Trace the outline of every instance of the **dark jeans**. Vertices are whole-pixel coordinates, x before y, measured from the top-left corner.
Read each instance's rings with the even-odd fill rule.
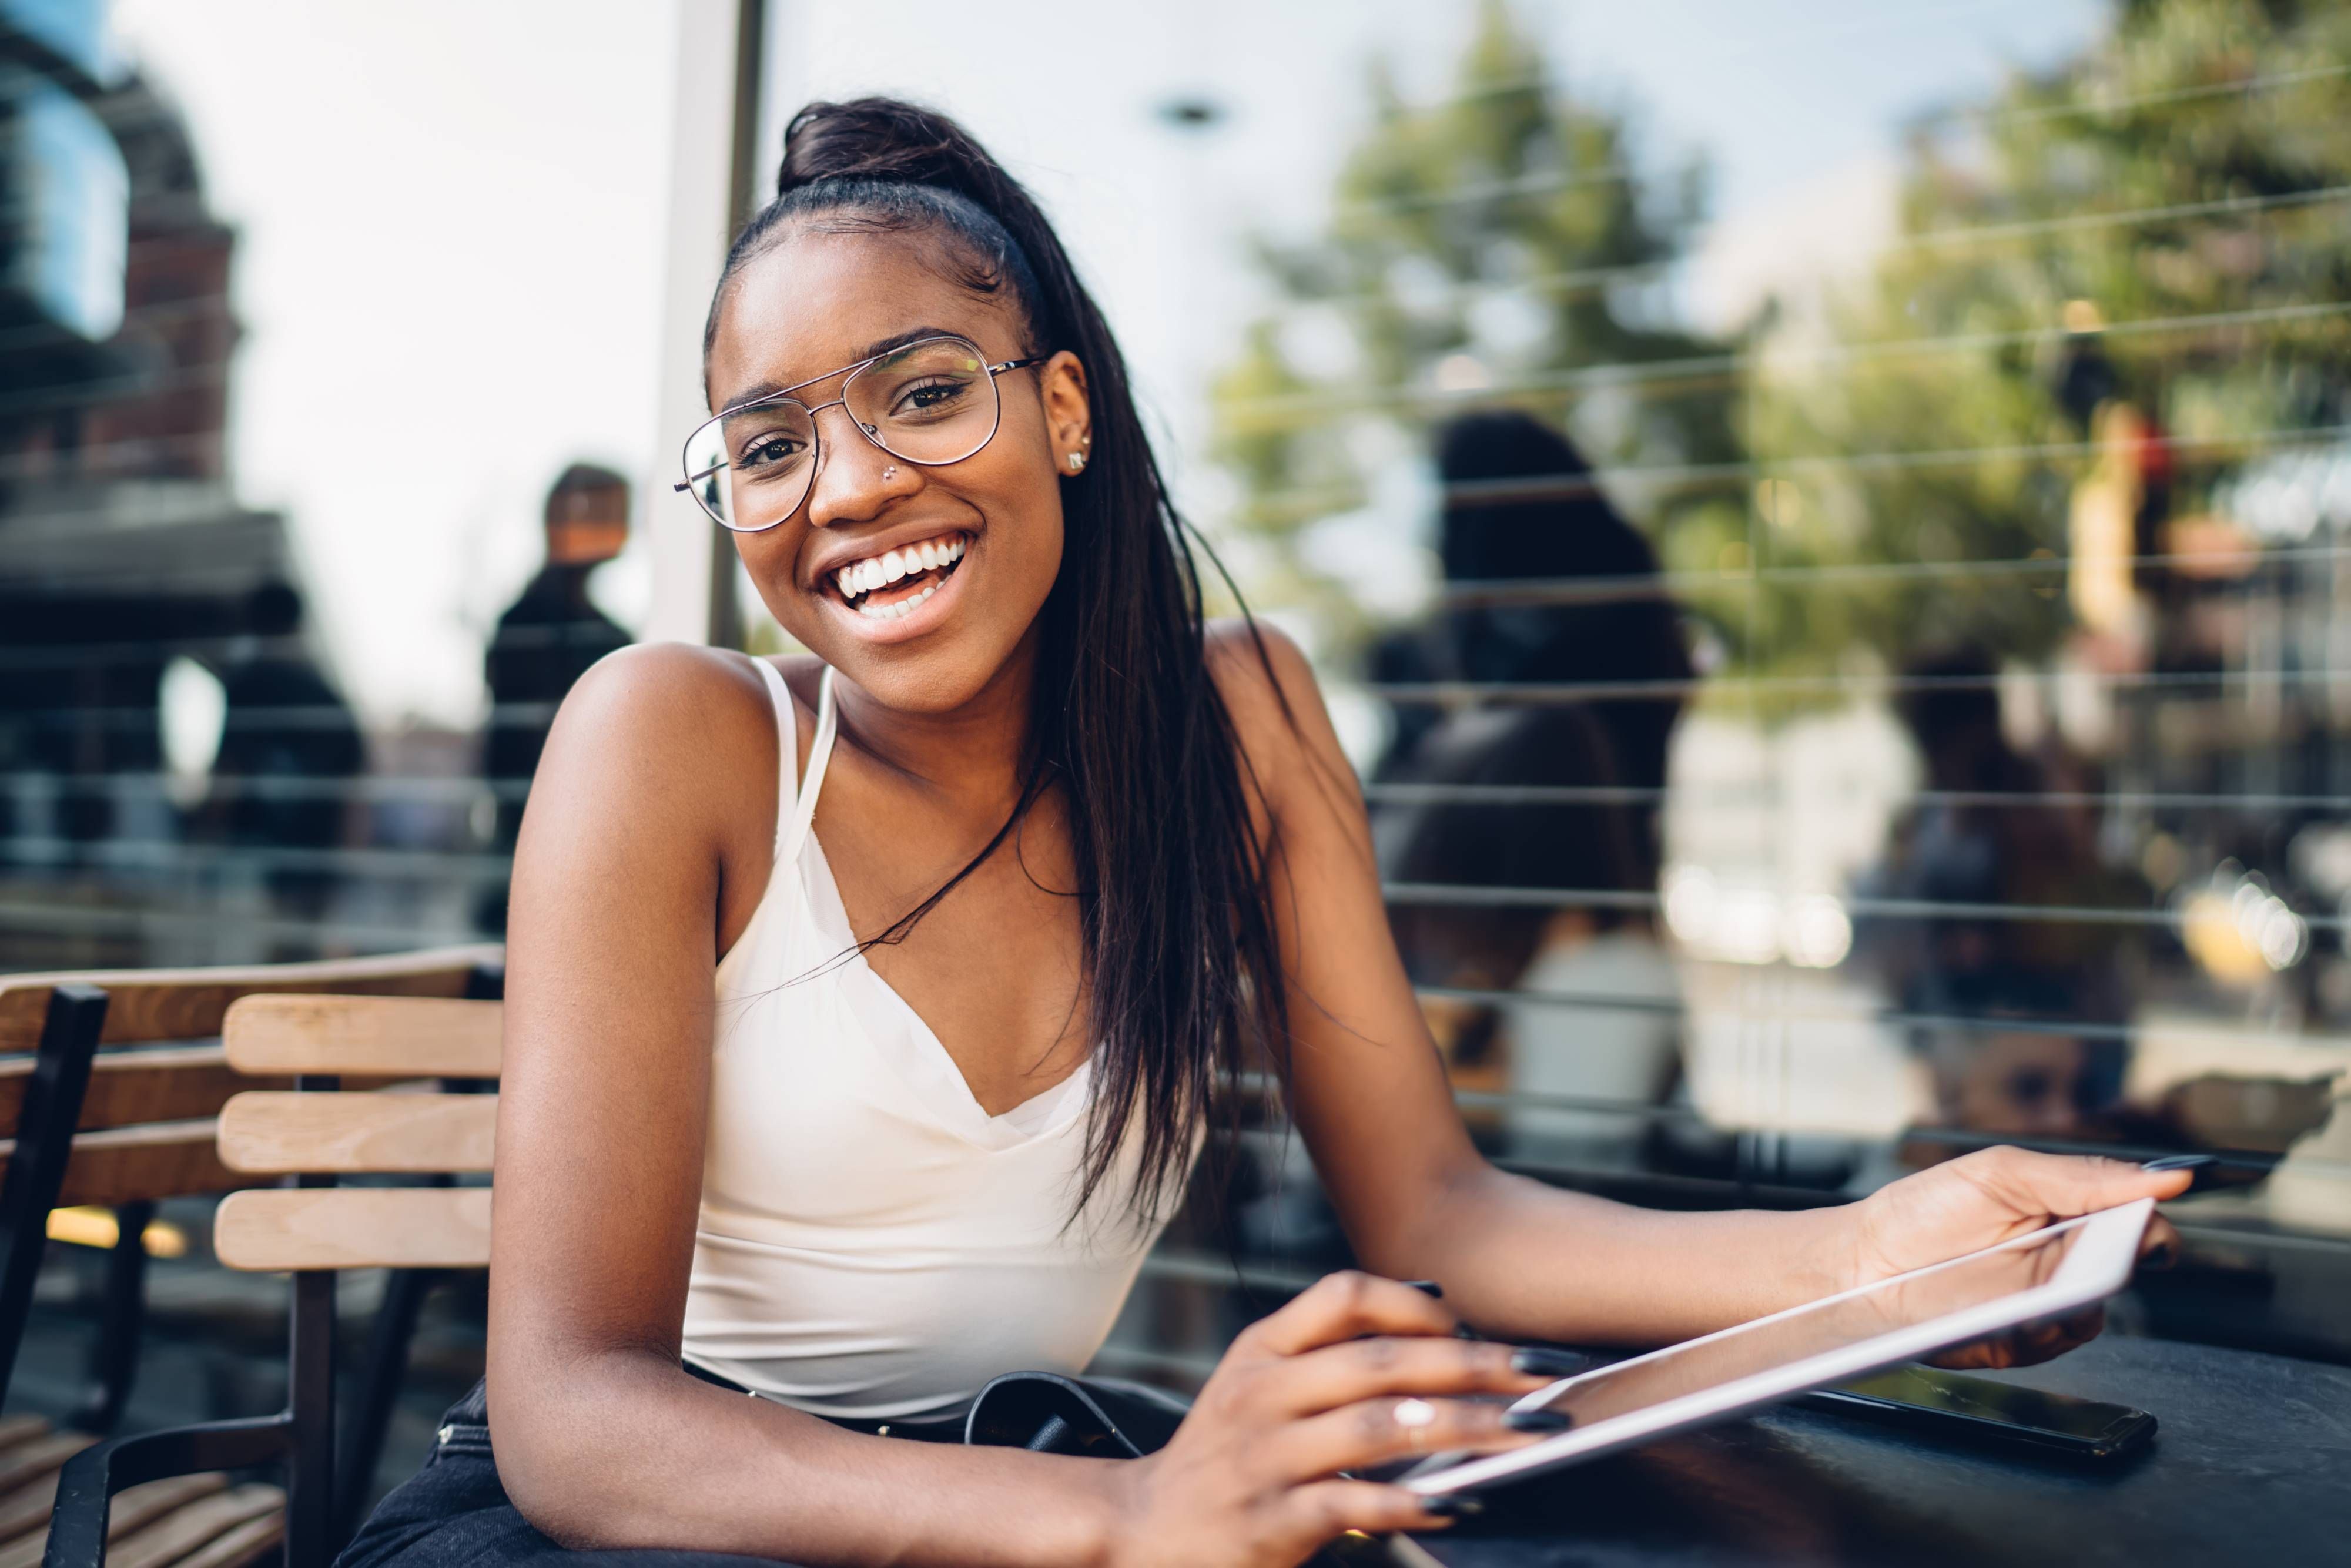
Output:
[[[537,1530],[510,1502],[498,1478],[487,1426],[485,1386],[480,1385],[445,1414],[423,1469],[386,1497],[338,1561],[337,1568],[518,1568],[525,1564],[552,1564],[566,1557],[608,1568],[777,1568],[771,1561],[726,1554],[656,1549],[571,1552]]]

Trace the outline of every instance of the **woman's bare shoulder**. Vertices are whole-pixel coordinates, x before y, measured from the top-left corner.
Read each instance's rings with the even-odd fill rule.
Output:
[[[1296,786],[1311,782],[1314,800],[1324,800],[1333,781],[1345,780],[1344,794],[1353,794],[1353,775],[1332,725],[1312,666],[1295,641],[1279,629],[1249,618],[1235,617],[1210,622],[1205,632],[1205,661],[1228,712],[1243,758],[1271,801],[1277,803]]]
[[[576,682],[559,710],[533,789],[536,795],[551,783],[592,782],[599,786],[683,789],[695,795],[715,782],[772,768],[778,744],[767,685],[748,657],[737,652],[677,643],[633,644],[603,657]]]

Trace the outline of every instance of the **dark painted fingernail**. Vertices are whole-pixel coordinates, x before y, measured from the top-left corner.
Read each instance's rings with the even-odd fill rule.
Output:
[[[1440,1284],[1431,1280],[1415,1280],[1401,1281],[1408,1287],[1416,1290],[1434,1299],[1442,1299],[1445,1293]]]
[[[1584,1357],[1571,1353],[1535,1347],[1524,1347],[1513,1352],[1510,1362],[1511,1369],[1522,1375],[1558,1377],[1582,1371],[1586,1364]]]
[[[1509,1411],[1502,1419],[1506,1427],[1520,1432],[1553,1434],[1568,1430],[1573,1425],[1573,1416],[1566,1413],[1547,1406]]]
[[[2141,1169],[2146,1172],[2158,1173],[2174,1170],[2190,1170],[2214,1164],[2214,1156],[2205,1154],[2179,1154],[2150,1159],[2142,1163]]]
[[[1420,1505],[1424,1512],[1441,1518],[1468,1517],[1483,1512],[1483,1501],[1474,1497],[1458,1494],[1446,1494],[1421,1499]]]

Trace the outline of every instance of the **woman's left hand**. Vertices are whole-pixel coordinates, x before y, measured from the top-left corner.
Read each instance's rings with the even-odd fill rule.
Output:
[[[2168,1198],[2184,1193],[2193,1177],[2183,1170],[2148,1172],[2131,1163],[2105,1158],[2050,1155],[2003,1146],[1972,1153],[1890,1184],[1852,1207],[1848,1285],[1861,1285],[1978,1250],[2067,1218],[2145,1197]],[[1959,1348],[1935,1358],[1935,1364],[1957,1368],[2000,1368],[2045,1361],[2095,1337],[2104,1324],[2103,1307],[2093,1307],[2069,1319],[2022,1326],[1998,1338]],[[2139,1250],[2144,1262],[2167,1267],[2179,1249],[2178,1233],[2158,1214],[2150,1219]]]

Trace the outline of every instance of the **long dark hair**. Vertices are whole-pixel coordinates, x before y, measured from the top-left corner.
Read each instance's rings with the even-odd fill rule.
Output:
[[[1008,293],[1026,320],[1031,354],[1070,350],[1085,366],[1092,416],[1091,460],[1083,474],[1064,479],[1065,543],[1060,575],[1042,609],[1028,758],[1019,804],[987,846],[931,897],[862,946],[896,940],[1009,838],[1040,793],[1058,785],[1067,804],[1096,1050],[1087,1142],[1074,1216],[1110,1176],[1130,1135],[1138,1142],[1134,1214],[1164,1214],[1181,1195],[1196,1140],[1212,1113],[1238,1115],[1238,1096],[1227,1091],[1245,1070],[1269,1066],[1286,1078],[1288,1030],[1284,979],[1269,902],[1269,846],[1252,830],[1252,780],[1230,716],[1206,664],[1201,593],[1188,529],[1174,509],[1134,402],[1124,360],[1102,316],[1035,200],[953,120],[898,100],[809,104],[789,124],[777,197],[737,237],[713,303],[712,332],[735,273],[802,222],[834,229],[925,233],[943,238],[956,282],[979,293]]]

